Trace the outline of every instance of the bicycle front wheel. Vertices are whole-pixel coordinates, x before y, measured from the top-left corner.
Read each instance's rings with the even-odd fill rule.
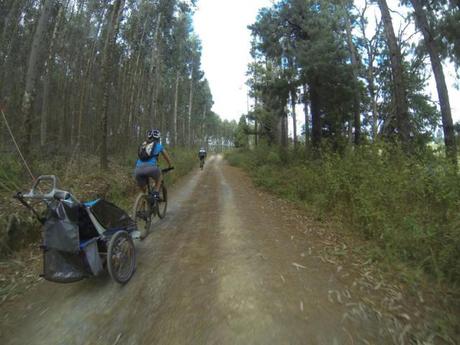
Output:
[[[137,197],[134,204],[132,216],[137,225],[138,231],[140,232],[140,236],[141,240],[145,238],[149,234],[152,217],[152,212],[149,201],[144,193],[140,193]]]
[[[162,219],[165,217],[167,209],[167,201],[168,203],[167,190],[163,183],[160,188],[160,193],[159,191],[160,196],[159,199],[156,204],[157,206],[157,213],[160,219]]]

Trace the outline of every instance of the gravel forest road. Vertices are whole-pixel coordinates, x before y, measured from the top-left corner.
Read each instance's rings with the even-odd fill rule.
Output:
[[[231,167],[219,156],[212,156],[203,171],[195,170],[171,189],[167,218],[154,224],[149,238],[137,243],[137,269],[131,281],[123,287],[113,282],[107,276],[65,285],[42,282],[17,299],[1,306],[0,321],[0,345],[23,344],[66,345],[101,344],[108,345],[141,344],[408,344],[423,338],[426,344],[438,342],[424,308],[427,302],[420,293],[418,298],[406,297],[404,286],[388,283],[373,274],[369,265],[351,254],[352,250],[287,203],[256,189],[241,170]]]

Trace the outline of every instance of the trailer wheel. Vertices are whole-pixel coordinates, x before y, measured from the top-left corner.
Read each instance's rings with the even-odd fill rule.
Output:
[[[118,283],[123,284],[127,283],[131,278],[135,269],[135,249],[133,241],[130,235],[125,231],[117,231],[111,238],[109,242],[107,254],[107,265],[108,271],[112,279]]]

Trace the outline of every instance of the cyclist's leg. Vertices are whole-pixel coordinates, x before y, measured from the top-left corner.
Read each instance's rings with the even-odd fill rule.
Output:
[[[144,193],[146,192],[148,184],[148,174],[146,170],[146,167],[138,167],[140,168],[136,168],[134,173],[137,184],[140,190]]]
[[[152,177],[155,182],[154,189],[155,192],[159,192],[162,180],[162,176],[161,171],[158,167],[154,166],[156,167],[151,167],[151,169],[149,171],[149,176]]]

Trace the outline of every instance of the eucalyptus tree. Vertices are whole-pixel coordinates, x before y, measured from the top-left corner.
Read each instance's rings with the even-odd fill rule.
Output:
[[[410,132],[409,109],[407,99],[407,86],[404,77],[403,58],[401,53],[401,49],[398,43],[394,30],[390,11],[386,0],[377,0],[381,12],[384,30],[390,57],[393,83],[392,82],[393,92],[393,99],[395,111],[394,110],[396,121],[396,131],[400,141],[407,148],[410,138]]]
[[[430,58],[433,73],[435,78],[441,112],[442,124],[444,135],[444,140],[446,149],[446,153],[450,160],[456,165],[457,163],[457,148],[448,91],[443,70],[440,51],[436,39],[436,35],[432,23],[429,23],[427,13],[429,10],[425,10],[422,1],[418,0],[409,0],[413,8],[417,26],[420,30],[424,39],[424,45]]]
[[[147,127],[160,127],[167,143],[189,146],[204,140],[210,127],[205,125],[211,115],[212,95],[201,68],[201,45],[193,30],[191,18],[195,2],[176,0],[112,0],[108,1],[86,0],[77,1],[71,0],[10,0],[0,2],[0,99],[15,133],[24,133],[22,146],[26,154],[29,149],[40,150],[45,155],[51,153],[99,153],[102,167],[106,167],[109,154],[132,153],[134,145]],[[172,141],[178,134],[180,140]],[[34,141],[45,145],[33,145]]]
[[[169,129],[170,129],[171,145],[174,146],[178,143],[178,115],[179,109],[179,87],[182,79],[185,74],[184,54],[185,50],[185,40],[189,31],[191,23],[190,20],[189,13],[181,9],[178,13],[175,19],[175,24],[173,34],[173,49],[171,50],[172,66],[175,76],[174,87],[174,103],[172,117]]]
[[[113,57],[113,51],[119,28],[121,15],[124,9],[125,0],[115,0],[115,1],[107,18],[107,22],[105,30],[106,34],[104,46],[102,53],[102,60],[103,94],[103,98],[101,108],[102,115],[101,122],[101,135],[100,164],[102,169],[107,169],[108,165],[107,153],[108,117],[108,112],[110,92],[111,74],[114,62],[112,59]]]
[[[439,18],[439,22],[433,30],[436,32],[436,37],[439,45],[442,49],[442,54],[444,58],[449,58],[456,64],[457,72],[460,65],[460,42],[459,38],[460,34],[460,0],[438,0],[438,1],[430,3],[430,15],[431,19]]]
[[[319,149],[323,135],[329,137],[335,147],[339,147],[345,123],[351,121],[353,105],[353,95],[357,87],[357,83],[353,81],[353,70],[348,60],[350,55],[347,44],[345,23],[341,20],[342,14],[341,6],[337,6],[333,1],[324,0],[318,1],[284,0],[276,4],[271,8],[260,12],[257,23],[252,26],[253,35],[256,39],[254,49],[262,55],[272,59],[277,57],[281,67],[290,61],[295,61],[297,78],[300,85],[305,84],[311,111],[312,125],[312,144]],[[358,128],[354,133],[360,133]]]
[[[23,125],[24,130],[22,148],[23,146],[23,153],[27,156],[30,152],[32,141],[33,118],[34,118],[33,109],[37,91],[36,88],[39,77],[44,64],[42,57],[46,49],[46,38],[52,15],[55,2],[54,0],[46,0],[42,8],[39,20],[33,37],[32,46],[29,54],[27,72],[25,78],[25,86],[22,103]]]
[[[373,142],[377,141],[379,128],[379,106],[378,101],[381,89],[380,82],[378,79],[379,74],[378,71],[378,62],[381,61],[380,56],[383,52],[384,38],[382,34],[382,23],[381,19],[375,18],[369,18],[369,4],[368,0],[365,0],[363,8],[359,10],[359,14],[357,20],[357,26],[360,35],[356,38],[361,42],[358,46],[360,50],[362,58],[361,58],[363,78],[366,82],[367,95],[369,106],[370,117],[367,121],[371,127],[371,134]],[[375,30],[372,35],[368,37],[367,29],[369,20],[374,20],[374,24]]]
[[[345,25],[347,42],[348,49],[350,53],[350,56],[352,68],[353,81],[357,86],[359,82],[358,78],[361,65],[358,54],[357,48],[354,41],[353,32],[352,34],[353,27],[352,22],[354,19],[351,13],[353,3],[349,1],[342,5],[344,24]],[[354,93],[353,112],[354,130],[355,128],[354,138],[354,142],[356,145],[360,144],[361,138],[361,101],[360,92],[358,88]],[[352,128],[350,124],[349,126],[350,130]],[[351,134],[350,137],[351,140]]]
[[[57,17],[54,23],[54,27],[52,33],[48,49],[48,57],[45,63],[45,69],[43,79],[43,97],[41,113],[40,138],[40,142],[41,148],[45,146],[47,138],[47,132],[49,112],[49,104],[51,88],[50,84],[51,82],[51,76],[53,72],[55,52],[55,47],[59,29],[62,24],[62,20],[65,12],[70,1],[66,1],[68,2],[62,4],[58,3],[58,12]]]

